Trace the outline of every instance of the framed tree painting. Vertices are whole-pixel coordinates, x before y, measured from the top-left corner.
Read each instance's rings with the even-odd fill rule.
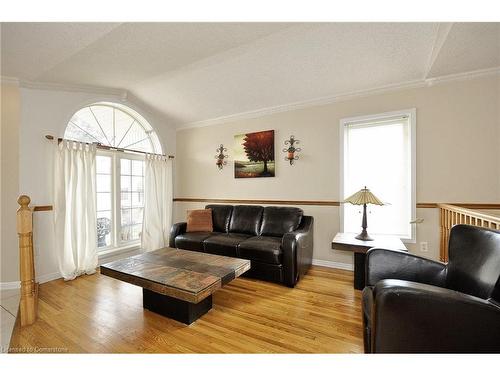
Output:
[[[235,139],[234,158],[235,178],[275,177],[274,135],[274,130],[268,130],[259,132],[236,135]]]

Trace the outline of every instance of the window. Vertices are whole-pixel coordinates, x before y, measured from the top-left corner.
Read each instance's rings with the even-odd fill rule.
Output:
[[[415,199],[415,109],[372,116],[346,119],[341,121],[341,135],[342,143],[341,166],[342,176],[340,189],[343,199],[366,186],[381,200],[387,204],[383,206],[368,205],[368,232],[374,234],[396,235],[409,241],[415,241],[415,227],[409,222],[414,218],[416,205]],[[349,204],[344,204],[341,210],[341,224],[343,232],[360,232],[362,217],[362,207]]]
[[[140,151],[161,153],[161,146],[158,138],[151,126],[140,114],[125,106],[112,103],[97,103],[81,109],[73,115],[66,128],[64,138],[90,143],[96,142],[108,146]]]
[[[117,249],[133,247],[138,245],[141,239],[144,201],[144,155],[131,152],[122,152],[110,150],[98,150],[96,160],[96,197],[97,219],[97,247],[99,252],[113,251]],[[153,153],[162,153],[158,137],[145,119],[136,112],[125,106],[109,103],[97,103],[81,109],[72,117],[66,128],[64,138],[91,143],[96,142],[107,146],[123,148],[132,151],[141,151]]]

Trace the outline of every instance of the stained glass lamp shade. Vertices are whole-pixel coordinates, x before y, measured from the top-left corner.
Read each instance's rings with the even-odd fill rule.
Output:
[[[354,194],[350,196],[343,201],[346,203],[350,203],[354,205],[363,205],[362,232],[354,238],[364,241],[369,241],[374,240],[367,233],[367,225],[366,204],[384,205],[385,204],[381,201],[372,193],[365,187]]]

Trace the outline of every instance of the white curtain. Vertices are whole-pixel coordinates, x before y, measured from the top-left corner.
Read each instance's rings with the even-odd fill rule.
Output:
[[[54,199],[55,245],[60,272],[65,280],[71,280],[80,275],[94,273],[98,262],[97,251],[96,206],[96,146],[72,141],[63,141],[55,145],[54,160]]]
[[[169,238],[169,234],[172,222],[172,192],[173,188],[172,179],[172,160],[167,158],[156,155],[147,155],[145,162],[145,183],[144,212],[142,236],[141,246],[144,251],[150,251],[168,246]]]

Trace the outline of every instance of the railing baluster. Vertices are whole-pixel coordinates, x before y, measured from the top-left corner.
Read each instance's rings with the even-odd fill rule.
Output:
[[[445,214],[444,213],[444,209],[440,208],[439,207],[439,211],[440,231],[440,260],[444,262],[444,246],[446,233],[444,223]]]
[[[460,224],[465,224],[500,230],[500,217],[497,217],[457,206],[445,204],[438,204],[438,208],[440,209],[440,235],[441,239],[440,248],[440,260],[445,262],[448,261],[448,256],[449,236],[451,228],[455,225]]]
[[[19,240],[20,263],[21,294],[19,311],[20,313],[20,322],[21,326],[31,325],[36,320],[37,310],[38,285],[35,281],[34,256],[33,253],[33,236],[32,211],[29,207],[30,199],[27,195],[21,195],[18,199],[20,207],[17,211],[17,229]]]

